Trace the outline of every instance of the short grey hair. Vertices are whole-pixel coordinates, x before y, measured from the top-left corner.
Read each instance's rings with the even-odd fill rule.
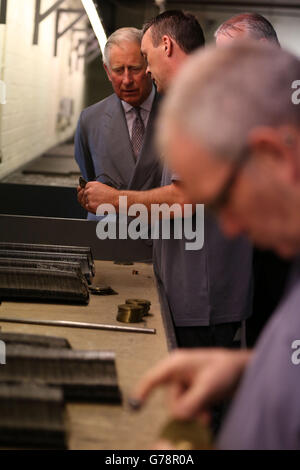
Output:
[[[249,40],[236,42],[222,48],[210,47],[203,51],[198,51],[189,58],[175,79],[165,99],[157,125],[157,137],[161,152],[165,153],[166,146],[173,137],[174,130],[178,129],[208,150],[217,158],[233,162],[239,160],[247,148],[249,132],[259,126],[277,127],[287,125],[292,125],[300,129],[300,108],[292,102],[292,83],[300,77],[300,60],[292,54],[272,45]]]
[[[215,38],[222,34],[230,37],[233,31],[239,31],[237,32],[247,31],[249,34],[251,39],[257,40],[261,39],[265,39],[270,42],[275,44],[280,45],[276,32],[274,28],[270,22],[263,16],[257,13],[244,13],[233,16],[220,25],[214,34]]]
[[[142,37],[142,30],[132,27],[125,27],[117,29],[114,33],[112,33],[109,37],[104,48],[103,57],[103,63],[107,66],[109,66],[109,58],[110,50],[114,45],[121,46],[125,42],[133,42],[141,45]]]

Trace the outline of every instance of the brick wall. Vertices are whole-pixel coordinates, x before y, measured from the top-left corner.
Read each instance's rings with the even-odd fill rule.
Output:
[[[35,5],[35,0],[20,0],[14,1],[8,0],[7,18],[6,25],[0,25],[0,80],[5,82],[7,91],[6,104],[0,106],[0,147],[1,151],[0,178],[4,176],[23,164],[38,156],[51,147],[73,135],[76,125],[79,113],[83,106],[84,86],[84,65],[81,59],[77,70],[75,52],[70,55],[72,46],[80,34],[83,38],[85,33],[73,33],[69,32],[59,40],[57,57],[53,56],[55,31],[55,20],[56,16],[53,12],[40,25],[38,45],[33,45],[33,40]],[[74,111],[69,124],[62,120],[58,123],[58,115],[60,108],[60,101],[65,98],[74,100]],[[78,8],[82,7],[80,0],[65,0],[61,7]],[[75,16],[64,14],[60,26],[60,30],[68,25]],[[56,0],[42,0],[42,13],[54,4]],[[76,27],[86,27],[86,17],[77,23]]]

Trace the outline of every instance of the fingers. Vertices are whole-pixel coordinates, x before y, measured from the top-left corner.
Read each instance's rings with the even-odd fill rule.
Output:
[[[167,405],[171,414],[174,418],[187,420],[195,418],[205,425],[209,425],[211,421],[211,417],[210,413],[207,409],[203,409],[201,405],[205,403],[199,403],[199,400],[196,402],[195,409],[190,410],[182,407],[182,402],[186,397],[187,392],[189,385],[178,382],[173,382],[168,386],[167,399]],[[189,386],[193,386],[192,384]]]
[[[167,385],[169,386],[168,387],[166,396],[167,406],[172,415],[173,410],[177,408],[177,403],[181,395],[185,392],[186,388],[182,383],[177,381],[177,382],[174,381]]]
[[[133,393],[134,399],[139,401],[144,402],[154,388],[165,383],[169,377],[169,373],[168,367],[163,367],[160,363],[155,368],[151,369],[142,379],[137,386]]]
[[[84,188],[81,188],[80,185],[77,189],[78,192],[77,197],[79,203],[82,207],[88,211],[89,211],[89,203],[88,194]]]
[[[84,189],[79,186],[77,188],[77,197],[79,204],[83,205],[84,191]]]
[[[85,188],[77,187],[78,195],[78,200],[81,205],[85,209],[90,212],[96,213],[98,206],[102,204],[110,204],[114,205],[113,200],[117,191],[116,189],[97,181],[91,181],[86,184]]]
[[[132,398],[136,409],[143,404],[154,388],[164,385],[168,387],[168,403],[172,416],[178,419],[191,419],[200,414],[209,421],[209,414],[203,415],[213,404],[226,397],[231,393],[251,355],[238,352],[229,352],[219,348],[215,349],[182,350],[173,353],[166,359],[160,362],[147,373],[141,380],[134,391]]]
[[[102,189],[103,186],[104,188],[107,186],[102,183],[98,181],[91,181],[87,183],[84,189],[86,190],[94,188]]]
[[[209,390],[206,386],[201,375],[195,381],[191,382],[188,388],[182,393],[177,395],[177,398],[171,402],[171,412],[174,417],[180,419],[190,419],[204,410],[207,404],[208,398]]]
[[[200,356],[198,364],[193,370],[191,379],[188,383],[185,391],[177,396],[177,400],[172,402],[172,412],[173,416],[179,419],[189,419],[202,412],[210,408],[214,404],[227,397],[232,386],[232,382],[235,381],[236,373],[236,369],[233,358],[232,353],[220,351],[212,352],[211,359],[206,358],[206,364],[200,362]]]
[[[79,186],[77,188],[77,198],[79,202],[82,200],[82,197],[84,193],[84,189]]]
[[[85,187],[82,194],[82,202],[81,204],[87,211],[95,213],[98,205],[101,203],[101,198],[98,202],[99,196],[99,190],[102,189],[101,186],[105,186],[101,183],[96,181],[91,181],[93,182],[88,182]]]
[[[133,393],[132,397],[141,403],[145,401],[150,394],[154,388],[173,381],[181,368],[182,360],[178,352],[172,354],[166,359],[160,362],[154,367],[148,371],[138,384]]]
[[[154,388],[164,385],[168,385],[168,405],[173,416],[179,419],[190,419],[207,409],[216,398],[222,393],[223,387],[222,382],[220,385],[220,377],[223,375],[224,353],[218,350],[200,350],[195,351],[178,351],[172,354],[166,359],[150,370],[142,379],[135,389],[133,397],[139,405],[143,404]]]

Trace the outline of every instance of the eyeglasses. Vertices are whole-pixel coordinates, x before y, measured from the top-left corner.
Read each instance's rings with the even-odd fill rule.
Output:
[[[243,156],[240,159],[234,166],[232,171],[219,193],[214,199],[205,205],[210,212],[216,213],[220,212],[228,203],[234,186],[243,167],[248,160],[250,156],[250,152],[248,149],[243,152]]]

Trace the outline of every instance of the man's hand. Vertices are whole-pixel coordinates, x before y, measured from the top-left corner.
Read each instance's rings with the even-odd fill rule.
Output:
[[[186,200],[184,194],[181,189],[179,184],[175,182],[169,185],[144,191],[140,190],[118,190],[102,183],[93,181],[86,184],[85,190],[78,186],[78,200],[82,207],[90,212],[96,213],[97,207],[101,204],[108,203],[113,205],[117,213],[119,212],[119,196],[127,196],[127,206],[128,208],[134,204],[143,204],[147,209],[150,218],[151,212],[152,204],[169,204],[167,205],[179,204],[183,209],[185,204],[191,204],[190,200]],[[175,216],[173,210],[171,213],[171,217]]]
[[[145,375],[136,388],[132,397],[134,401],[143,403],[154,388],[162,385],[167,386],[167,401],[172,416],[178,419],[190,419],[208,410],[210,406],[232,395],[251,356],[251,352],[246,350],[238,351],[233,351],[221,349],[214,349],[179,350],[173,353],[166,359],[160,362]]]
[[[112,204],[117,210],[118,204],[118,195],[119,191],[116,189],[104,184],[100,182],[93,181],[86,184],[85,188],[77,187],[78,197],[78,201],[84,209],[92,213],[96,213],[97,209],[100,204]]]

